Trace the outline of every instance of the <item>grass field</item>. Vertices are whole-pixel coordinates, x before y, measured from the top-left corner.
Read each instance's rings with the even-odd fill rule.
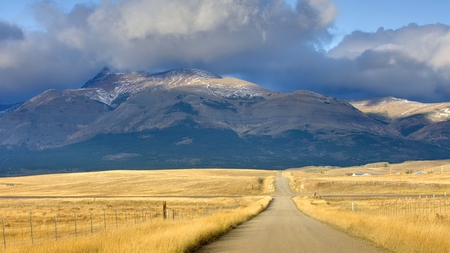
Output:
[[[271,198],[262,196],[270,193],[269,185],[273,183],[276,172],[254,170],[193,169],[187,170],[135,171],[114,171],[48,175],[7,178],[0,178],[0,195],[3,199],[0,208],[0,218],[4,227],[3,248],[4,252],[186,252],[214,238],[262,211],[270,202]],[[167,204],[166,219],[163,219],[163,201]]]
[[[291,169],[283,172],[285,176],[291,178],[291,188],[300,193],[312,195],[315,194],[370,194],[374,193],[383,194],[419,194],[426,195],[450,193],[450,160],[442,160],[440,161],[425,161],[407,162],[399,164],[390,164],[382,162],[370,164],[363,166],[345,168],[327,167],[307,167],[299,169]],[[367,173],[371,176],[350,176],[354,173],[361,174]],[[418,171],[423,171],[427,174],[412,174]]]
[[[393,252],[428,252],[439,253],[450,252],[450,242],[447,238],[447,234],[450,228],[450,200],[445,195],[450,192],[450,161],[421,161],[398,164],[377,163],[364,166],[347,168],[310,167],[285,171],[284,175],[291,179],[291,187],[300,193],[305,193],[305,197],[295,197],[294,201],[302,212],[354,236],[366,239],[378,247],[387,249]],[[368,196],[356,198],[327,198],[325,194],[395,194],[395,197],[380,197],[372,198]],[[369,173],[371,176],[347,176],[354,173]],[[411,174],[419,170],[426,171],[423,175]],[[417,197],[401,197],[402,194],[413,194]],[[433,194],[443,194],[434,198]],[[316,192],[316,198],[312,197]]]
[[[0,197],[3,197],[0,214],[6,237],[6,247],[0,247],[5,252],[190,252],[256,215],[267,207],[271,200],[272,185],[277,172],[260,170],[191,169],[185,170],[137,171],[113,171],[33,176],[8,178],[0,178]],[[395,252],[449,252],[450,244],[446,237],[450,227],[450,200],[444,196],[450,193],[450,160],[437,161],[424,161],[390,164],[383,162],[348,168],[324,167],[309,167],[284,171],[283,176],[290,178],[291,188],[306,197],[295,197],[294,201],[302,212],[350,234],[368,240],[377,246]],[[325,198],[326,194],[394,194],[396,197]],[[163,219],[163,201],[167,204],[167,219]],[[349,176],[354,173],[361,174],[367,173],[371,176]],[[401,197],[402,194],[412,194],[418,197]],[[412,174],[423,170],[426,174]]]
[[[265,178],[276,176],[276,172],[260,170],[218,169],[186,169],[184,170],[163,170],[141,171],[114,171],[58,174],[7,178],[0,178],[0,196],[33,196],[37,195],[42,196],[206,196],[235,196],[258,195],[267,193],[268,189],[267,184],[271,182]]]

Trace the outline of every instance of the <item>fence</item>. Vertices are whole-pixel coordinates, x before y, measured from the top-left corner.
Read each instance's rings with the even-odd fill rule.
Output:
[[[349,210],[373,214],[388,215],[432,215],[441,216],[449,214],[450,210],[450,203],[447,198],[447,196],[441,197],[434,196],[420,196],[416,198],[409,197],[405,198],[399,198],[384,200],[359,201],[345,202],[344,207]]]
[[[92,234],[109,229],[116,229],[126,226],[140,224],[147,222],[167,220],[184,220],[193,219],[204,216],[210,215],[219,210],[206,206],[192,210],[177,210],[168,208],[165,200],[160,207],[146,207],[122,209],[123,210],[114,209],[92,210],[88,213],[81,213],[77,212],[69,213],[63,213],[49,217],[42,214],[36,215],[31,213],[25,217],[17,217],[12,221],[1,219],[1,228],[3,249],[21,244],[42,242],[50,240],[58,240],[62,238],[75,237]],[[224,209],[220,206],[220,210]]]

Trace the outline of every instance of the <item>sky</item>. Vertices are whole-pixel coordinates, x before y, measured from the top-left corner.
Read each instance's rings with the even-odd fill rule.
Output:
[[[105,66],[118,72],[139,71],[162,71],[178,68],[199,68],[219,75],[238,77],[276,91],[291,92],[298,90],[307,90],[342,99],[354,99],[391,96],[424,102],[450,101],[450,1],[444,0],[227,0],[220,1],[200,0],[0,0],[0,105],[27,100],[50,88],[60,90],[79,88]]]

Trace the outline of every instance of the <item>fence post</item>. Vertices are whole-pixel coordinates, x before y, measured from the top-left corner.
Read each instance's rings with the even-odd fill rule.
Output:
[[[31,241],[33,245],[34,242],[33,230],[32,219],[32,213],[30,213],[30,227]]]
[[[92,211],[90,211],[90,220],[91,234],[93,233],[93,228],[92,215]]]
[[[136,210],[134,210],[134,222],[136,226],[137,223]]]
[[[415,203],[414,206],[415,204],[414,209],[415,210],[414,213],[416,216],[417,212],[417,199],[416,199]]]
[[[436,213],[435,208],[435,196],[433,193],[433,199],[432,203],[433,201],[432,206],[432,212],[433,214]]]
[[[118,219],[117,210],[115,210],[115,218],[116,224],[116,228],[118,228]]]
[[[163,219],[166,219],[167,217],[167,215],[166,210],[167,212],[166,205],[166,201],[163,201]]]
[[[2,226],[3,240],[4,249],[6,249],[6,236],[5,232],[4,219],[2,219]]]
[[[77,216],[75,211],[74,214],[74,219],[75,233],[76,238],[77,236]]]
[[[106,211],[107,210],[103,209],[104,213],[103,212],[104,216],[103,214],[104,222],[104,227],[106,230]]]
[[[55,226],[55,240],[59,239],[58,238],[57,222],[57,215],[54,216]]]

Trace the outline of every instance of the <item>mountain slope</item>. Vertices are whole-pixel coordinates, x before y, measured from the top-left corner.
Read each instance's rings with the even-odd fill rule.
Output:
[[[394,126],[395,119],[388,117],[391,122],[365,114],[347,102],[306,91],[287,93],[275,92],[237,78],[224,78],[205,71],[193,69],[180,69],[157,73],[138,72],[117,73],[105,68],[80,89],[59,91],[49,90],[24,103],[13,112],[4,115],[0,120],[0,152],[5,155],[0,157],[0,172],[14,173],[18,168],[50,170],[74,169],[82,170],[129,168],[222,167],[251,167],[279,169],[284,167],[314,164],[349,165],[381,160],[396,161],[416,159],[445,158],[449,150],[417,138],[405,138]],[[389,111],[393,116],[399,113]]]
[[[450,135],[447,129],[450,119],[450,103],[423,103],[390,97],[386,98],[369,99],[349,102],[354,106],[368,115],[383,122],[390,125],[404,136],[410,139],[426,141],[442,141],[450,139]]]
[[[240,136],[251,135],[265,135],[276,136],[288,130],[297,129],[310,132],[339,130],[379,134],[386,136],[397,136],[396,132],[364,115],[348,103],[306,91],[298,91],[290,94],[274,92],[242,80],[231,78],[222,78],[204,71],[189,69],[184,69],[152,74],[141,72],[136,72],[125,74],[116,74],[104,68],[97,76],[86,83],[81,89],[60,91],[49,90],[25,103],[13,113],[3,118],[1,123],[0,144],[12,148],[19,146],[38,150],[66,145],[86,140],[100,134],[110,133],[114,134],[166,128],[188,119],[205,128],[232,130]]]
[[[17,103],[13,104],[1,104],[0,107],[0,119],[4,114],[9,113],[13,111],[19,107],[22,103]]]

